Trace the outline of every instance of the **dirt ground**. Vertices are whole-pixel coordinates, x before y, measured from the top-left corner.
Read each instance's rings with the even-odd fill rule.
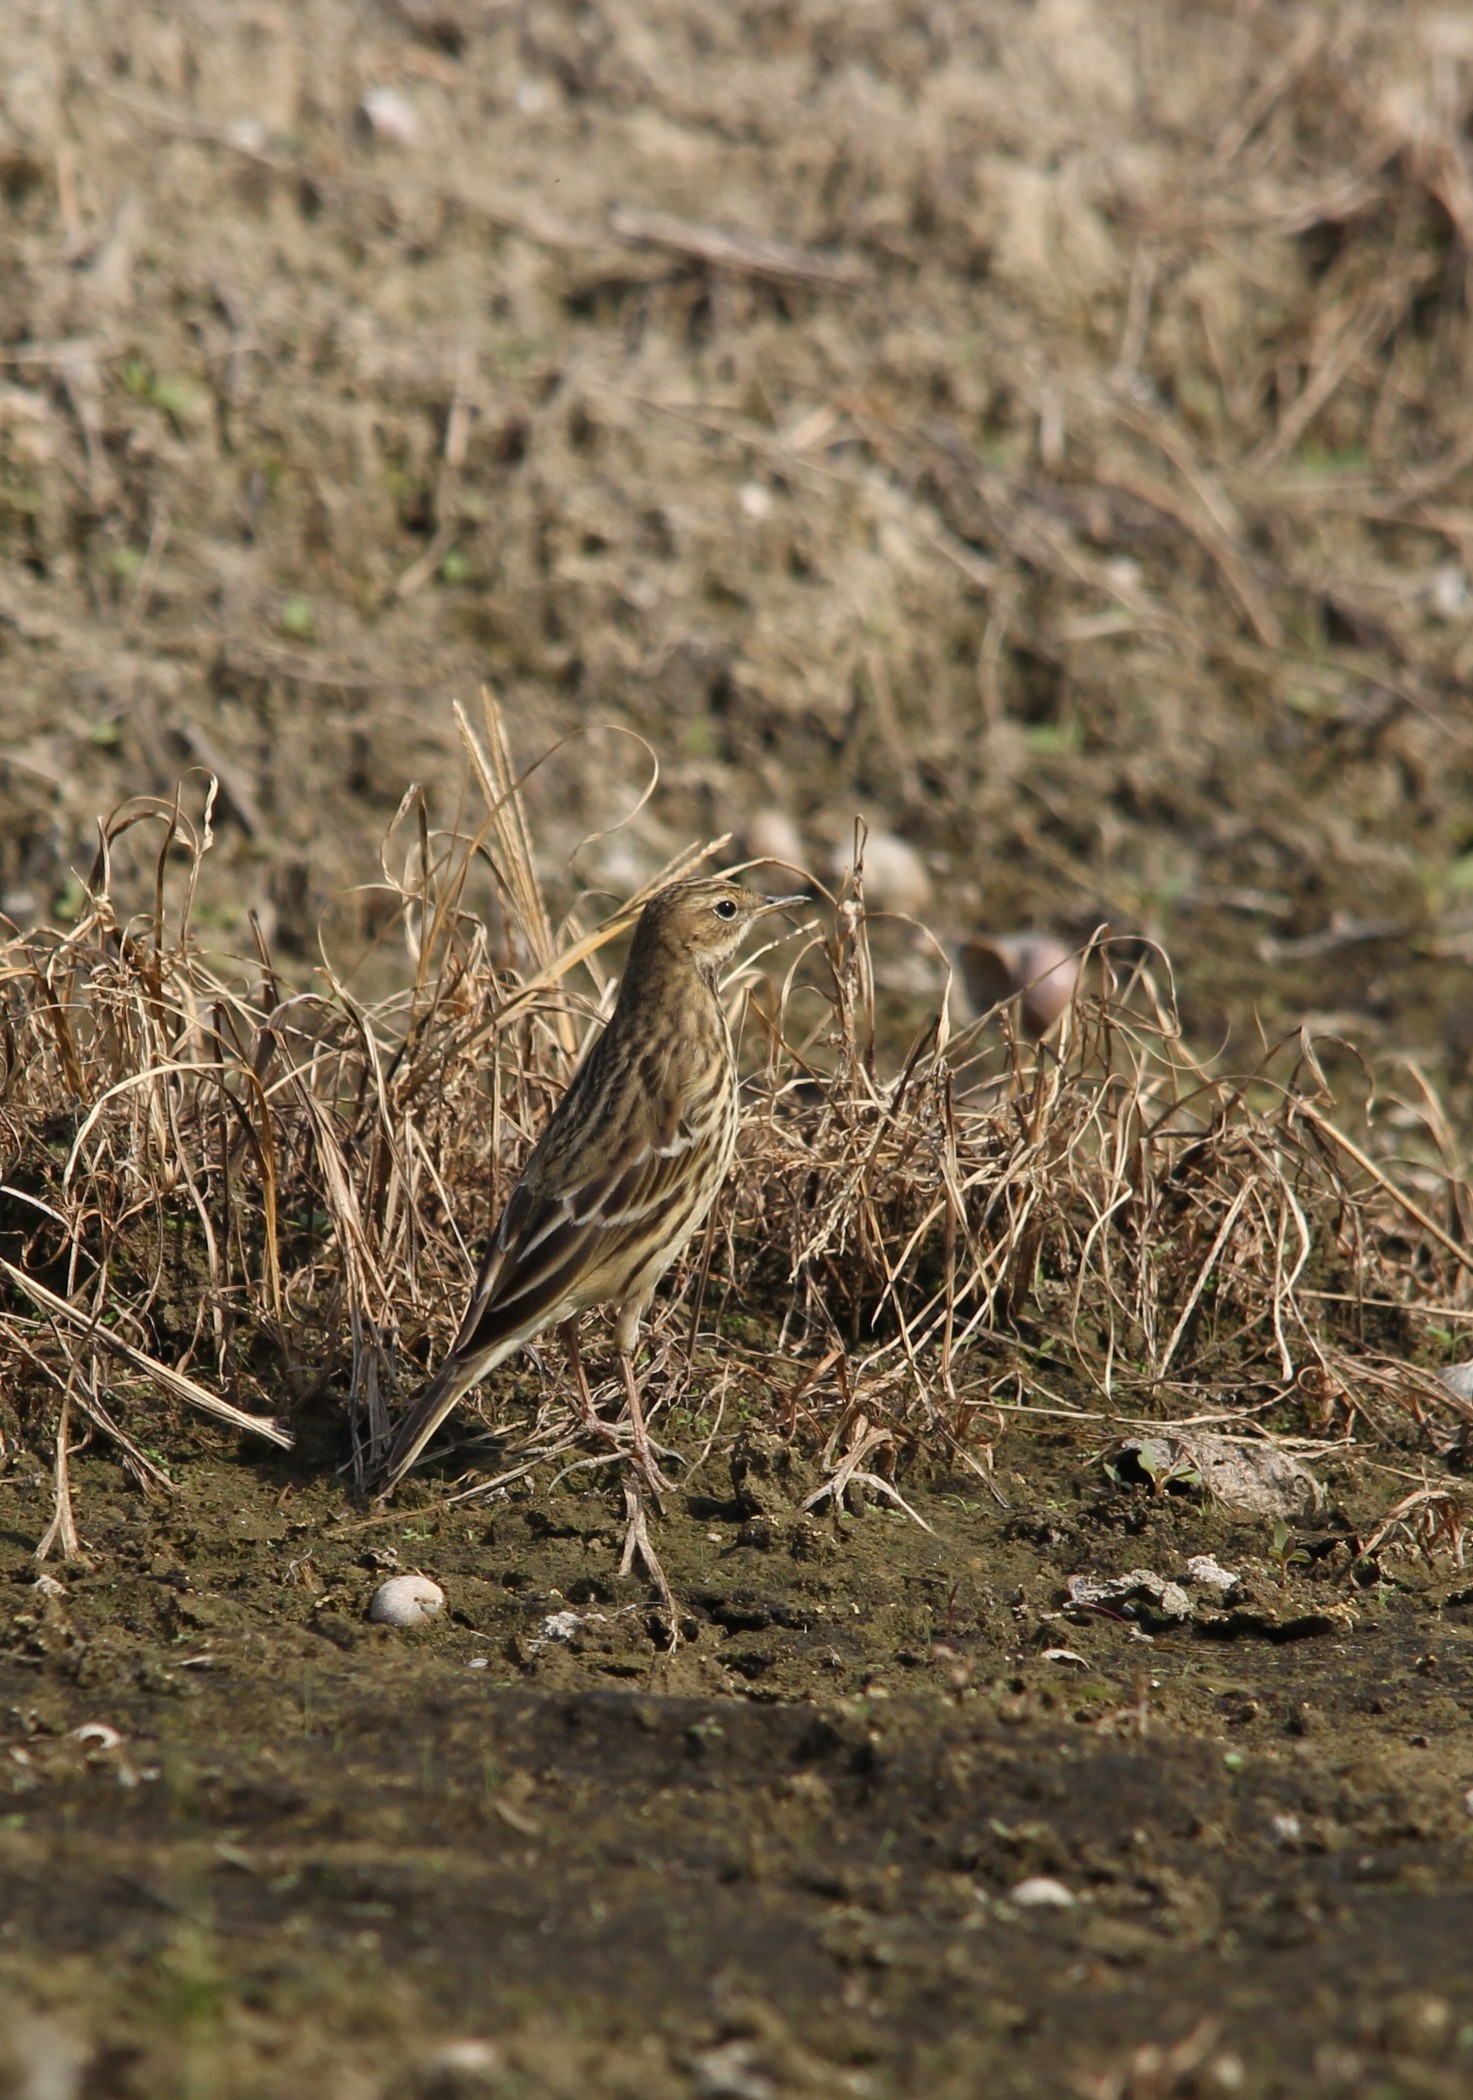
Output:
[[[756,0],[719,9],[669,0],[177,0],[129,7],[9,0],[0,70],[0,909],[18,930],[78,920],[103,814],[130,796],[215,800],[195,912],[217,969],[257,970],[253,921],[285,981],[381,997],[406,969],[379,937],[415,841],[395,815],[417,782],[434,832],[470,807],[452,705],[495,683],[520,763],[548,895],[628,894],[687,842],[787,820],[803,861],[832,878],[861,817],[903,850],[875,860],[870,899],[926,921],[877,932],[880,1012],[910,1023],[941,997],[945,943],[1030,928],[1169,956],[1193,1053],[1242,1059],[1301,1027],[1328,1075],[1456,1183],[1472,1104],[1473,386],[1473,37],[1461,9],[1071,1]],[[1473,1580],[1450,1549],[1357,1551],[1441,1451],[1420,1427],[1324,1449],[1321,1504],[1277,1525],[1117,1464],[1119,1427],[1019,1375],[980,1475],[918,1450],[899,1478],[907,1501],[800,1510],[823,1476],[815,1448],[776,1441],[769,1387],[731,1368],[778,1341],[753,1304],[708,1338],[663,1431],[694,1463],[655,1529],[681,1618],[673,1653],[643,1578],[620,1574],[622,1503],[610,1468],[537,1474],[478,1505],[433,1479],[384,1516],[354,1505],[333,1366],[297,1407],[295,1453],[266,1456],[156,1404],[141,1440],[176,1488],[145,1496],[98,1437],[72,1457],[79,1555],[36,1561],[53,1502],[50,1433],[27,1390],[3,1395],[0,1497],[0,2100],[833,2097],[1473,2095]],[[438,1580],[446,1612],[410,1634],[366,1623],[373,1588],[396,1568]],[[116,894],[149,912],[156,842],[140,827],[114,843]],[[1388,1328],[1377,1347],[1461,1355],[1463,1299],[1441,1327]],[[1460,1245],[1468,1221],[1432,1176],[1415,1184]],[[1081,1599],[1071,1577],[1151,1578]]]
[[[1075,1433],[1008,1435],[997,1475],[1011,1508],[977,1498],[974,1478],[910,1488],[930,1534],[897,1511],[816,1520],[784,1507],[804,1469],[762,1499],[701,1473],[660,1537],[682,1612],[683,1645],[668,1656],[642,1580],[617,1575],[621,1528],[609,1493],[514,1491],[492,1510],[417,1510],[366,1520],[311,1467],[197,1456],[169,1513],[148,1512],[104,1460],[83,1464],[88,1564],[38,1596],[32,1545],[42,1483],[7,1485],[0,1512],[10,1596],[0,1680],[8,1746],[0,1783],[0,1974],[35,2024],[11,2029],[10,2092],[72,2091],[46,2064],[84,2062],[83,2093],[578,2094],[1464,2094],[1473,2080],[1473,1994],[1466,1955],[1473,1902],[1473,1585],[1414,1568],[1347,1581],[1346,1526],[1384,1491],[1350,1466],[1298,1563],[1273,1558],[1262,1522],[1225,1519],[1194,1496],[1114,1485]],[[1211,1599],[1178,1623],[1145,1604],[1066,1610],[1068,1575],[1149,1568],[1174,1577],[1205,1551],[1242,1581],[1227,1610]],[[366,1602],[388,1568],[430,1571],[447,1590],[446,1615],[415,1633],[367,1625]]]

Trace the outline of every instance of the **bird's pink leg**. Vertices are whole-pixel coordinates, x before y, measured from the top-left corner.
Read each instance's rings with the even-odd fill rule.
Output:
[[[659,1500],[661,1490],[670,1490],[671,1484],[660,1472],[649,1437],[638,1389],[632,1351],[621,1346],[619,1353],[631,1424],[633,1461],[648,1484],[657,1506],[663,1514],[663,1505]]]
[[[579,1395],[583,1428],[605,1436],[612,1436],[611,1428],[598,1417],[582,1362],[578,1344],[576,1318],[563,1322],[559,1331],[567,1352]]]

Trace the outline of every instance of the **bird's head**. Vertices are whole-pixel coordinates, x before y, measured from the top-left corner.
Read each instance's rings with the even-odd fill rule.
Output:
[[[769,913],[809,901],[802,895],[767,897],[748,890],[737,882],[720,876],[682,881],[657,892],[645,906],[636,930],[631,968],[641,951],[674,953],[694,962],[703,975],[713,978],[725,961],[734,954],[754,923]]]

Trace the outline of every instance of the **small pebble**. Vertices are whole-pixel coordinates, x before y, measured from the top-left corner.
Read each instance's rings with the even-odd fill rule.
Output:
[[[974,1016],[1021,993],[1020,1015],[1025,1032],[1035,1039],[1044,1035],[1072,1001],[1079,975],[1079,957],[1052,935],[1027,933],[1016,935],[978,936],[961,944],[956,955],[961,990]]]
[[[1415,2057],[1439,2056],[1450,2036],[1454,2015],[1448,2001],[1431,1992],[1414,1988],[1398,1993],[1385,2007],[1379,2024],[1382,2045],[1400,2055]]]
[[[413,107],[405,97],[393,88],[378,85],[365,93],[360,104],[360,112],[374,139],[381,143],[410,148],[419,141],[419,122]]]
[[[545,1617],[539,1627],[539,1637],[545,1641],[571,1641],[580,1630],[581,1622],[579,1614],[571,1610],[563,1610]]]
[[[1466,572],[1458,563],[1442,565],[1433,572],[1429,596],[1432,610],[1436,616],[1445,621],[1456,621],[1466,614],[1469,604],[1469,582]]]
[[[695,2075],[695,2089],[701,2100],[774,2100],[777,2088],[757,2067],[755,2045],[748,2039],[738,2038],[700,2052],[692,2061],[691,2067]]]
[[[1238,1586],[1239,1577],[1216,1562],[1212,1556],[1203,1554],[1190,1557],[1186,1565],[1187,1576],[1193,1584],[1218,1591],[1222,1597]]]
[[[1473,1398],[1473,1361],[1443,1367],[1436,1374],[1440,1382],[1456,1397],[1464,1399]]]
[[[483,1670],[489,1667],[489,1658],[482,1656],[477,1656],[470,1660],[468,1667],[474,1670]]]
[[[70,1731],[70,1739],[83,1745],[109,1750],[119,1747],[123,1740],[121,1733],[107,1723],[91,1722]]]
[[[243,115],[231,121],[226,128],[226,137],[231,145],[244,153],[260,154],[266,151],[270,143],[270,137],[266,124],[256,115]]]
[[[1024,1879],[1009,1891],[1010,1900],[1022,1908],[1064,1908],[1073,1906],[1077,1898],[1061,1882],[1050,1877],[1036,1876]]]
[[[484,2040],[468,2038],[447,2043],[434,2052],[425,2067],[433,2073],[446,2074],[469,2074],[480,2077],[494,2073],[500,2066],[500,2054],[495,2044]]]
[[[740,830],[738,841],[741,857],[752,862],[750,878],[763,889],[776,885],[785,895],[796,889],[795,873],[803,868],[805,856],[802,838],[792,819],[780,809],[768,808],[754,813]]]
[[[79,2034],[48,2016],[33,2014],[7,1996],[0,2003],[0,2091],[19,2100],[77,2100],[91,2053]]]
[[[442,1589],[430,1579],[421,1575],[401,1575],[387,1580],[376,1590],[367,1614],[372,1622],[401,1628],[416,1626],[439,1613],[445,1601]]]
[[[911,916],[920,915],[931,902],[933,893],[930,877],[917,851],[903,839],[884,831],[870,831],[865,841],[862,854],[862,874],[865,904],[869,910]],[[848,848],[835,853],[833,866],[835,875],[841,878],[853,863]]]

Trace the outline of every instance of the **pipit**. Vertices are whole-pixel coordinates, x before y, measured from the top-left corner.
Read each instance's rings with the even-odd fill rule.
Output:
[[[705,1218],[731,1164],[738,1124],[738,1084],[732,1042],[718,991],[718,973],[757,919],[804,898],[759,896],[722,877],[674,883],[651,898],[638,921],[613,1016],[585,1058],[528,1160],[499,1220],[455,1344],[398,1426],[383,1467],[380,1492],[390,1491],[419,1458],[440,1424],[465,1393],[505,1359],[552,1326],[562,1330],[577,1381],[586,1427],[601,1429],[578,1355],[575,1323],[593,1306],[613,1305],[634,1462],[654,1490],[663,1485],[646,1427],[633,1365],[640,1325],[659,1280]]]

